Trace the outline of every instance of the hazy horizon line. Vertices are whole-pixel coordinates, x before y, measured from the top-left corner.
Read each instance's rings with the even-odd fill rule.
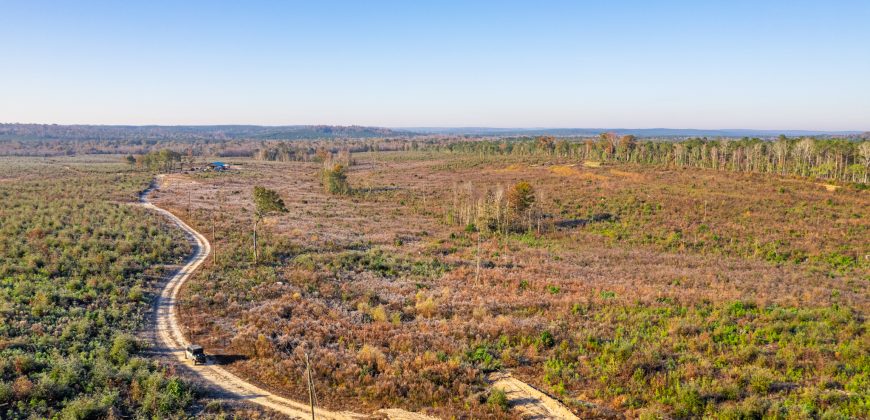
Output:
[[[634,127],[626,126],[507,126],[489,125],[400,125],[402,126],[351,123],[297,123],[275,124],[235,123],[186,123],[182,124],[160,123],[70,123],[36,122],[0,122],[0,125],[43,125],[66,126],[93,126],[116,127],[211,127],[234,126],[265,127],[313,127],[320,126],[381,128],[403,130],[421,129],[425,130],[450,129],[524,130],[528,131],[537,130],[678,130],[711,131],[762,131],[766,132],[789,131],[840,133],[856,133],[870,132],[870,129],[850,129],[788,128],[721,127],[679,127],[657,126],[638,126]]]

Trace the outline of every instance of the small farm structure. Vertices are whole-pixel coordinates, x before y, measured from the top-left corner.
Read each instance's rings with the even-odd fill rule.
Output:
[[[208,170],[218,171],[222,171],[229,170],[230,166],[227,164],[223,162],[213,162],[207,165]]]

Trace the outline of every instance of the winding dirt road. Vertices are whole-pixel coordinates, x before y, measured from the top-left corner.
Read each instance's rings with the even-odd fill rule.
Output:
[[[311,419],[311,409],[307,402],[300,402],[282,397],[249,383],[218,365],[208,364],[194,366],[185,359],[184,349],[190,344],[185,338],[177,319],[176,301],[180,288],[207,258],[211,252],[211,246],[207,238],[168,211],[152,204],[148,199],[151,192],[158,188],[163,176],[158,176],[149,188],[140,195],[141,205],[162,215],[174,223],[193,239],[193,254],[183,263],[182,267],[167,280],[155,304],[153,330],[149,334],[156,347],[155,351],[183,365],[217,391],[233,398],[258,404],[293,418]],[[512,406],[524,419],[577,419],[572,413],[559,402],[507,374],[498,374],[490,378],[494,387],[505,391]],[[378,410],[374,417],[398,420],[438,420],[437,418],[396,408]],[[367,419],[374,416],[345,411],[336,412],[315,408],[316,419],[341,420]]]
[[[159,184],[159,179],[141,195],[140,201],[144,207],[159,213],[177,225],[194,239],[194,252],[185,262],[183,266],[167,280],[156,302],[156,319],[154,337],[159,352],[170,358],[184,364],[202,379],[221,391],[238,399],[246,400],[266,407],[294,418],[311,419],[311,410],[308,404],[281,397],[247,382],[220,366],[207,364],[194,366],[185,359],[184,350],[189,343],[185,338],[177,319],[175,302],[179,291],[186,280],[207,258],[211,251],[210,243],[205,237],[168,211],[154,205],[148,201],[148,195]],[[331,419],[340,420],[363,419],[370,416],[349,412],[334,412],[316,408],[315,413],[317,419]]]

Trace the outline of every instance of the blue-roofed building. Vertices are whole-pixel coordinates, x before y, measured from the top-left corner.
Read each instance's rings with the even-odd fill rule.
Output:
[[[230,168],[229,165],[223,162],[216,161],[209,164],[208,166],[211,170],[220,171],[228,170]]]

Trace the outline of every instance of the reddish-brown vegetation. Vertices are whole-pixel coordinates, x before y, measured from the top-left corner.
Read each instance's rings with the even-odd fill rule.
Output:
[[[861,397],[868,391],[866,318],[868,262],[867,192],[846,188],[832,192],[804,180],[693,169],[656,169],[648,166],[582,167],[566,163],[500,157],[498,161],[434,153],[379,153],[356,156],[347,177],[353,193],[345,196],[324,193],[319,164],[241,161],[238,174],[173,174],[156,203],[188,218],[201,233],[216,232],[217,265],[206,267],[183,291],[182,317],[193,339],[215,352],[239,356],[230,368],[292,396],[306,398],[303,353],[311,352],[321,404],[336,408],[398,406],[448,416],[496,417],[512,415],[487,401],[486,371],[505,369],[555,395],[580,414],[623,412],[632,415],[663,413],[679,417],[718,413],[746,414],[833,413],[856,416],[868,414]],[[537,221],[530,233],[487,231],[449,221],[461,194],[471,202],[524,180],[534,188]],[[251,186],[261,185],[279,192],[289,212],[263,221],[261,265],[251,266]]]

